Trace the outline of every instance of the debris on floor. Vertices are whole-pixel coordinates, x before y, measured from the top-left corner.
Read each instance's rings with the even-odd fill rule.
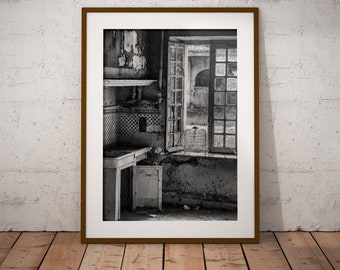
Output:
[[[229,220],[237,220],[237,211],[229,211],[225,209],[215,209],[205,208],[199,205],[182,205],[162,204],[162,212],[155,208],[139,208],[134,211],[122,210],[120,220],[125,221],[136,221],[140,220],[147,221],[173,221],[180,220],[184,221],[187,220],[194,221],[192,220],[200,221]]]
[[[191,210],[191,209],[188,205],[184,205],[183,208],[185,210]]]

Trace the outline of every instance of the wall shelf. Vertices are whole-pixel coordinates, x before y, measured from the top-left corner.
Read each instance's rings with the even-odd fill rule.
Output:
[[[157,80],[150,80],[132,79],[104,79],[104,87],[111,87],[109,86],[117,87],[136,86],[148,86],[155,82],[157,82]]]

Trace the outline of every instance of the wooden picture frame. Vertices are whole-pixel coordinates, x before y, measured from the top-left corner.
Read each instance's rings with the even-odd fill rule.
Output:
[[[81,151],[81,239],[83,243],[255,243],[259,241],[259,106],[258,8],[82,8],[82,88]]]

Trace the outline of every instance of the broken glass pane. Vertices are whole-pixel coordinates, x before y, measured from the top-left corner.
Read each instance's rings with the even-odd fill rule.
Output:
[[[227,76],[235,76],[236,78],[237,74],[237,63],[228,63],[227,68]]]

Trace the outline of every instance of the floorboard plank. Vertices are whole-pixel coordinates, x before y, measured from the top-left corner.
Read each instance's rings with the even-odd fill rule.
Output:
[[[262,232],[260,235],[260,244],[243,244],[242,246],[250,269],[259,269],[263,270],[280,269],[289,270],[290,268],[288,263],[284,256],[282,251],[274,236],[272,232]]]
[[[122,262],[124,253],[125,245],[123,244],[89,244],[87,248],[83,259],[81,265],[80,270],[85,270],[106,269],[120,269]]]
[[[333,269],[329,263],[316,243],[309,232],[280,232],[275,234],[280,244],[282,249],[286,256],[290,264],[293,269],[306,270],[319,270]]]
[[[157,270],[162,269],[163,251],[163,244],[127,244],[126,246],[125,253],[123,261],[122,270],[138,269]]]
[[[1,264],[7,255],[13,245],[19,236],[20,234],[20,232],[0,232],[0,266]]]
[[[335,269],[340,270],[340,232],[313,232],[312,234],[314,238],[325,254]]]
[[[78,269],[82,259],[84,252],[85,252],[86,244],[81,244],[80,239],[80,233],[62,232],[58,233],[53,242],[39,270],[70,269]]]
[[[204,262],[202,244],[166,244],[165,247],[164,270],[186,270],[190,269],[197,270],[204,270]]]
[[[20,236],[2,263],[0,268],[1,270],[8,269],[37,269],[44,257],[56,233],[46,232],[23,232]]]
[[[243,255],[242,249],[239,244],[204,244],[204,256],[207,270],[247,270],[247,267],[245,259]]]

